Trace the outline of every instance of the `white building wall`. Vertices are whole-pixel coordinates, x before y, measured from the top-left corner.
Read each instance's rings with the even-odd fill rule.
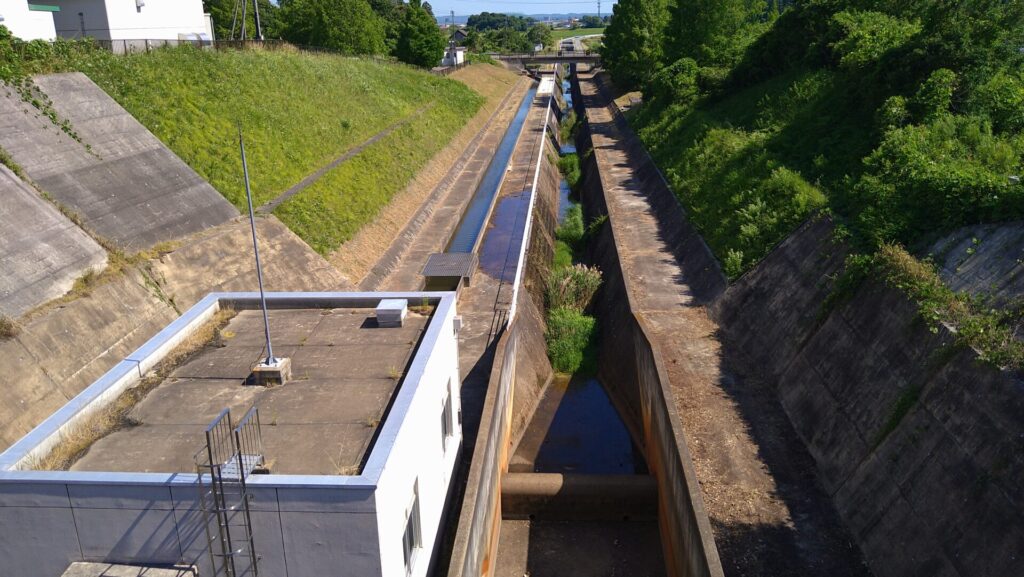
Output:
[[[62,8],[57,23],[57,33],[63,37],[73,38],[82,36],[81,17],[85,19],[85,35],[102,40],[177,40],[182,35],[196,36],[207,32],[207,25],[201,0],[144,0],[142,7],[137,0],[49,0]]]
[[[53,40],[56,36],[54,23],[55,13],[47,11],[39,11],[29,10],[27,0],[0,0],[0,15],[3,19],[0,24],[8,28],[14,36],[26,41],[39,39],[46,40]],[[46,4],[47,0],[39,0],[39,3]]]
[[[461,405],[459,393],[460,383],[457,340],[451,318],[433,320],[443,322],[446,329],[436,351],[431,357],[414,399],[409,407],[377,486],[376,496],[378,535],[380,542],[381,573],[382,577],[425,577],[435,548],[446,499],[461,445],[462,433],[459,416]],[[414,486],[418,487],[420,514],[421,547],[414,558],[412,571],[407,573],[404,562],[403,541],[408,509],[414,496]],[[442,414],[450,383],[452,393],[452,436],[442,445]]]

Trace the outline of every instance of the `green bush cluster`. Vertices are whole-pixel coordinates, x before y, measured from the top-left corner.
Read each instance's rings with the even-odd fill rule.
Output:
[[[573,309],[553,309],[548,312],[547,325],[545,336],[550,360],[555,371],[571,374],[581,371],[591,372],[595,369],[593,361],[585,362],[594,357],[592,352],[596,335],[596,319]]]
[[[1015,184],[1023,170],[1020,153],[1024,127],[1024,53],[1024,5],[975,1],[941,4],[919,2],[888,3],[871,0],[813,0],[793,4],[779,15],[763,2],[680,0],[668,8],[670,17],[661,57],[644,88],[644,105],[629,117],[689,214],[733,278],[750,267],[813,212],[827,210],[848,227],[858,245],[870,251],[885,243],[899,242],[914,247],[963,224],[1018,218],[1024,213],[1024,185]],[[657,5],[646,0],[623,0],[627,3]]]
[[[568,154],[559,158],[558,166],[563,176],[573,192],[578,195],[581,184],[581,168],[579,156],[576,154]]]

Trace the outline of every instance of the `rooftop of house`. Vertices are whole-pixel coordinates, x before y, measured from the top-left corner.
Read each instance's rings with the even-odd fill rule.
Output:
[[[358,475],[392,399],[402,382],[430,320],[431,310],[411,308],[402,328],[379,328],[373,308],[283,309],[268,312],[275,356],[291,358],[292,380],[281,386],[264,387],[245,384],[254,366],[265,357],[263,317],[259,310],[245,310],[228,319],[201,348],[142,383],[144,394],[133,403],[112,431],[95,439],[69,469],[76,471],[131,472],[195,472],[195,455],[204,445],[207,426],[227,407],[238,419],[255,404],[259,409],[264,458],[272,474]]]

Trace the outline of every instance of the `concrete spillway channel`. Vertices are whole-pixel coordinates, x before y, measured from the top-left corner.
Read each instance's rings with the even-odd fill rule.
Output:
[[[554,164],[559,152],[558,119],[570,110],[573,97],[546,96],[545,87],[560,93],[561,82],[547,80],[525,113],[521,131],[492,203],[484,199],[462,219],[472,228],[486,210],[488,217],[479,237],[467,232],[454,248],[475,247],[481,268],[470,284],[460,288],[459,309],[465,320],[460,340],[463,355],[479,360],[474,366],[464,366],[463,396],[467,453],[472,456],[452,547],[448,576],[592,575],[665,575],[658,518],[660,492],[637,442],[635,430],[626,426],[601,383],[592,378],[553,378],[544,343],[543,285],[554,250],[554,230],[564,209],[565,186]]]

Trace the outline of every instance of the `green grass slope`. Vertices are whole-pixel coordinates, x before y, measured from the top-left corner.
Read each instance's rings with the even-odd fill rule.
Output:
[[[376,216],[379,209],[403,188],[434,152],[440,150],[482,103],[482,99],[463,84],[400,65],[361,59],[283,51],[204,51],[186,47],[130,56],[90,58],[78,66],[240,209],[245,203],[237,140],[238,124],[244,129],[255,204],[269,201],[348,150],[400,120],[411,118],[409,123],[330,172],[276,210],[281,219],[322,254],[329,253]]]
[[[770,22],[749,26],[732,54],[700,62],[684,57],[661,69],[644,88],[645,104],[629,118],[687,210],[732,279],[750,268],[815,210],[829,211],[865,253],[894,242],[915,250],[942,234],[967,224],[1024,217],[1024,185],[1018,184],[1024,165],[1024,53],[1014,47],[1024,45],[1020,28],[1007,24],[1019,16],[1004,5],[964,4],[921,16],[912,9],[865,1],[814,0]]]

